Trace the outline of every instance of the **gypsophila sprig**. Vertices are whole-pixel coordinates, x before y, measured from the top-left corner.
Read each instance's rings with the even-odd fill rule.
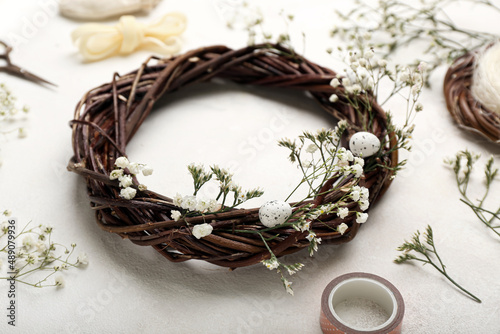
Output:
[[[413,64],[417,64],[425,60],[429,65],[429,73],[441,64],[449,62],[469,51],[483,46],[499,38],[492,34],[473,30],[458,26],[448,17],[447,12],[457,1],[423,0],[416,2],[409,2],[398,0],[390,0],[378,1],[375,6],[365,0],[356,0],[357,5],[350,11],[346,13],[336,12],[343,21],[343,25],[335,27],[331,32],[331,36],[339,36],[348,40],[354,40],[363,36],[371,38],[375,46],[381,51],[385,59],[398,50],[416,43],[425,44],[420,48],[412,48],[422,50]],[[474,4],[481,5],[498,12],[500,19],[500,8],[487,0],[469,0],[461,2],[469,2]]]
[[[281,228],[285,226],[290,226],[298,231],[307,233],[309,255],[313,256],[322,240],[312,229],[312,222],[321,223],[321,216],[337,215],[341,220],[350,215],[357,215],[356,223],[364,223],[369,214],[349,209],[349,203],[356,203],[360,211],[366,210],[369,205],[369,192],[367,188],[357,185],[363,174],[364,160],[354,156],[350,151],[340,146],[340,139],[347,128],[347,122],[341,121],[334,130],[330,129],[322,129],[315,132],[305,131],[295,140],[286,138],[279,141],[278,145],[290,151],[288,158],[292,164],[296,165],[301,172],[302,178],[294,189],[285,200],[286,201],[300,189],[306,187],[307,195],[301,200],[295,203],[293,213],[285,223],[272,228],[268,228],[263,231],[270,232],[275,228]],[[277,271],[287,292],[293,294],[290,281],[284,277],[284,273],[291,275],[303,266],[300,262],[290,266],[285,264],[276,258],[268,246],[265,238],[261,233],[260,235],[271,255],[270,259],[261,262],[269,269]],[[319,196],[325,196],[332,192],[337,192],[339,197],[338,202],[315,206],[307,202]],[[343,235],[348,228],[345,223],[341,226],[331,229],[332,231]],[[327,190],[322,190],[327,181],[336,184]]]
[[[498,236],[500,237],[500,225],[493,223],[500,220],[500,207],[489,209],[485,208],[485,202],[490,192],[491,186],[498,175],[498,169],[494,165],[494,159],[491,155],[484,167],[485,187],[483,195],[476,201],[471,200],[470,196],[468,193],[470,180],[472,175],[473,168],[480,156],[467,150],[464,150],[457,153],[454,159],[446,159],[445,162],[452,167],[456,180],[457,186],[462,198],[460,200],[472,209],[477,218],[486,226]]]
[[[134,162],[130,162],[127,157],[122,156],[117,158],[115,162],[115,169],[110,172],[109,177],[110,180],[118,180],[120,189],[120,197],[129,200],[133,199],[137,195],[137,190],[142,191],[146,190],[148,188],[143,184],[139,184],[135,185],[134,179],[141,171],[143,175],[146,176],[152,175],[153,170],[149,165]]]
[[[0,134],[5,135],[13,133],[17,133],[19,138],[25,138],[28,134],[27,130],[23,127],[17,125],[29,111],[31,109],[26,105],[20,108],[17,104],[17,97],[13,95],[12,91],[10,90],[8,86],[3,83],[0,83]],[[2,165],[2,161],[0,157],[0,166]]]
[[[371,35],[356,36],[347,47],[338,47],[338,57],[343,60],[346,65],[343,73],[339,73],[336,78],[331,80],[330,85],[335,89],[330,98],[331,103],[341,103],[351,105],[354,110],[363,121],[365,131],[371,127],[374,115],[372,102],[369,97],[373,95],[381,107],[393,98],[401,98],[406,105],[404,125],[396,126],[392,120],[391,112],[386,113],[388,124],[388,133],[393,133],[397,140],[397,145],[392,146],[390,150],[383,152],[386,157],[394,151],[400,149],[411,150],[410,140],[414,129],[413,121],[417,113],[423,110],[422,104],[418,101],[425,81],[427,65],[423,62],[415,66],[402,67],[398,65],[390,68],[389,63],[384,59],[379,57],[375,45],[370,41]],[[375,159],[371,159],[363,169],[367,172],[379,167],[386,168]],[[406,160],[402,160],[396,167],[392,168],[394,172],[393,177],[406,164]],[[381,96],[381,84],[391,88],[388,92]],[[381,145],[385,146],[392,138],[382,139]],[[332,50],[327,50],[332,54]]]
[[[202,165],[196,165],[193,163],[188,166],[188,170],[193,180],[194,190],[193,195],[189,195],[185,196],[178,194],[174,197],[173,202],[180,210],[171,210],[171,218],[175,221],[183,220],[183,218],[228,211],[242,204],[251,199],[259,197],[263,195],[263,191],[258,188],[247,190],[243,190],[233,179],[233,174],[224,168],[214,165],[207,169]],[[210,181],[218,183],[219,193],[215,198],[208,199],[197,196],[201,188]]]
[[[53,228],[49,226],[39,225],[29,229],[29,223],[22,228],[20,232],[15,233],[16,236],[14,240],[8,238],[9,231],[13,226],[6,221],[1,224],[0,233],[0,254],[5,254],[8,260],[6,261],[9,274],[5,277],[0,277],[0,279],[12,279],[20,283],[38,288],[47,287],[58,287],[60,288],[64,286],[64,280],[62,273],[73,268],[84,268],[88,263],[88,256],[82,252],[75,260],[74,255],[77,245],[74,243],[68,247],[53,240]],[[9,245],[15,244],[15,252],[10,251]],[[51,278],[57,273],[62,275],[55,276],[55,280],[51,283]]]
[[[400,264],[410,261],[418,261],[424,264],[429,264],[449,280],[449,281],[475,301],[481,304],[481,300],[466,290],[452,279],[448,274],[446,267],[442,261],[442,260],[437,252],[433,237],[433,231],[430,225],[428,225],[423,235],[424,241],[423,243],[420,239],[421,235],[419,231],[415,233],[410,241],[406,241],[396,249],[404,253],[398,256],[394,261],[395,263]]]

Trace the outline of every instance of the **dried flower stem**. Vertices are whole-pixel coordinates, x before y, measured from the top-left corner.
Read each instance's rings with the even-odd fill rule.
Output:
[[[462,287],[449,276],[446,270],[446,267],[440,257],[435,246],[433,238],[433,232],[431,226],[428,225],[424,234],[425,244],[420,241],[420,232],[417,230],[410,242],[405,240],[403,244],[397,248],[398,251],[402,251],[404,255],[401,255],[394,260],[395,263],[400,264],[413,260],[421,262],[424,264],[429,264],[444,276],[453,284],[462,291],[472,298],[475,302],[481,303],[480,299]],[[420,258],[409,252],[413,252],[424,255],[424,258]],[[435,262],[432,257],[436,258],[438,263]]]

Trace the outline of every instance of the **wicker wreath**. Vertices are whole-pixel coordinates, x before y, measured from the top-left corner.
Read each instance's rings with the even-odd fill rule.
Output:
[[[270,254],[258,235],[238,232],[237,230],[262,230],[266,228],[259,222],[258,209],[232,209],[226,212],[188,218],[177,221],[171,219],[170,211],[179,209],[170,198],[148,190],[138,190],[139,183],[135,178],[133,187],[137,189],[137,196],[133,200],[120,199],[118,180],[110,180],[109,175],[117,158],[126,155],[126,146],[151,111],[155,103],[160,97],[188,85],[219,78],[242,84],[265,86],[284,87],[309,93],[330,114],[339,120],[347,120],[349,127],[343,143],[353,134],[366,128],[383,141],[382,154],[374,158],[380,167],[365,174],[359,184],[370,189],[370,200],[372,204],[381,197],[392,181],[392,170],[398,163],[397,139],[394,133],[387,133],[387,116],[370,93],[357,96],[372,104],[372,117],[368,126],[368,117],[363,117],[347,103],[343,86],[334,88],[328,84],[336,76],[335,72],[311,62],[283,46],[266,44],[248,47],[236,50],[223,46],[213,46],[200,48],[170,59],[149,58],[139,69],[124,76],[114,75],[113,81],[91,90],[85,95],[77,106],[74,119],[71,123],[73,132],[72,141],[74,153],[67,169],[85,177],[91,206],[95,212],[97,223],[103,230],[115,233],[139,245],[152,246],[170,261],[179,262],[191,259],[201,259],[220,266],[234,268],[252,265],[269,258]],[[347,242],[354,238],[360,226],[356,221],[355,212],[351,212],[349,216],[341,220],[335,214],[325,215],[311,222],[311,228],[323,241],[337,244]],[[270,237],[268,244],[276,256],[286,255],[308,247],[307,232],[296,231],[288,226],[261,234]],[[321,194],[308,203],[315,206],[326,203],[334,203],[342,197],[341,190],[325,193],[335,184],[336,178],[331,178],[322,187]],[[201,239],[194,238],[191,232],[193,225],[210,221],[213,233]],[[342,235],[334,229],[343,221],[350,228]],[[333,92],[341,98],[334,104],[328,100]],[[359,210],[357,202],[347,203],[350,210]]]
[[[500,115],[486,109],[472,96],[471,89],[476,60],[478,56],[478,51],[472,51],[456,59],[447,72],[444,82],[444,91],[447,107],[451,115],[460,127],[468,131],[481,135],[489,140],[500,144]]]

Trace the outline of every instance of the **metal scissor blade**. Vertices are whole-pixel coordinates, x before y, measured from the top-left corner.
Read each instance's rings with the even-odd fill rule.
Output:
[[[10,65],[2,68],[5,72],[19,76],[36,83],[41,84],[43,83],[51,85],[57,87],[57,85],[42,78],[18,66],[14,65]]]

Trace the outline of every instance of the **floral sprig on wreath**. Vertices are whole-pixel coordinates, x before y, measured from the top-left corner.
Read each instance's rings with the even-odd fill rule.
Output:
[[[368,97],[373,96],[382,107],[389,101],[396,97],[402,98],[406,105],[406,114],[404,123],[400,126],[394,125],[392,112],[386,110],[388,133],[393,132],[397,139],[397,144],[385,152],[386,156],[399,149],[411,150],[411,138],[415,127],[413,123],[416,114],[424,109],[419,100],[427,75],[427,65],[424,61],[415,66],[405,66],[395,65],[392,69],[387,60],[378,55],[378,51],[370,41],[372,35],[366,34],[362,36],[357,36],[352,42],[345,47],[337,47],[338,54],[335,55],[333,49],[328,49],[327,52],[340,58],[345,62],[346,66],[343,73],[339,73],[336,78],[332,79],[330,85],[335,89],[344,88],[341,95],[335,93],[330,96],[331,103],[343,103],[351,105],[360,117],[364,118],[366,129],[370,127],[373,121],[373,105]],[[371,159],[363,169],[368,172],[378,167],[388,168],[377,163],[375,159]],[[406,164],[406,160],[402,160],[394,169],[395,174]],[[391,138],[385,138],[380,147],[384,147]],[[389,90],[382,96],[381,86]]]
[[[383,57],[387,58],[398,50],[415,43],[426,43],[421,53],[417,55],[415,64],[425,61],[429,64],[428,69],[429,73],[442,64],[450,63],[455,59],[469,51],[479,48],[498,39],[494,34],[473,30],[458,26],[447,14],[448,7],[458,1],[424,0],[417,2],[409,2],[398,0],[388,0],[378,1],[375,6],[364,0],[355,0],[356,6],[348,12],[344,13],[337,10],[337,14],[344,22],[344,26],[337,26],[332,29],[331,34],[349,40],[355,40],[361,36],[373,37],[373,46],[381,50]],[[465,0],[461,1],[484,6],[500,14],[500,8],[488,0]]]

